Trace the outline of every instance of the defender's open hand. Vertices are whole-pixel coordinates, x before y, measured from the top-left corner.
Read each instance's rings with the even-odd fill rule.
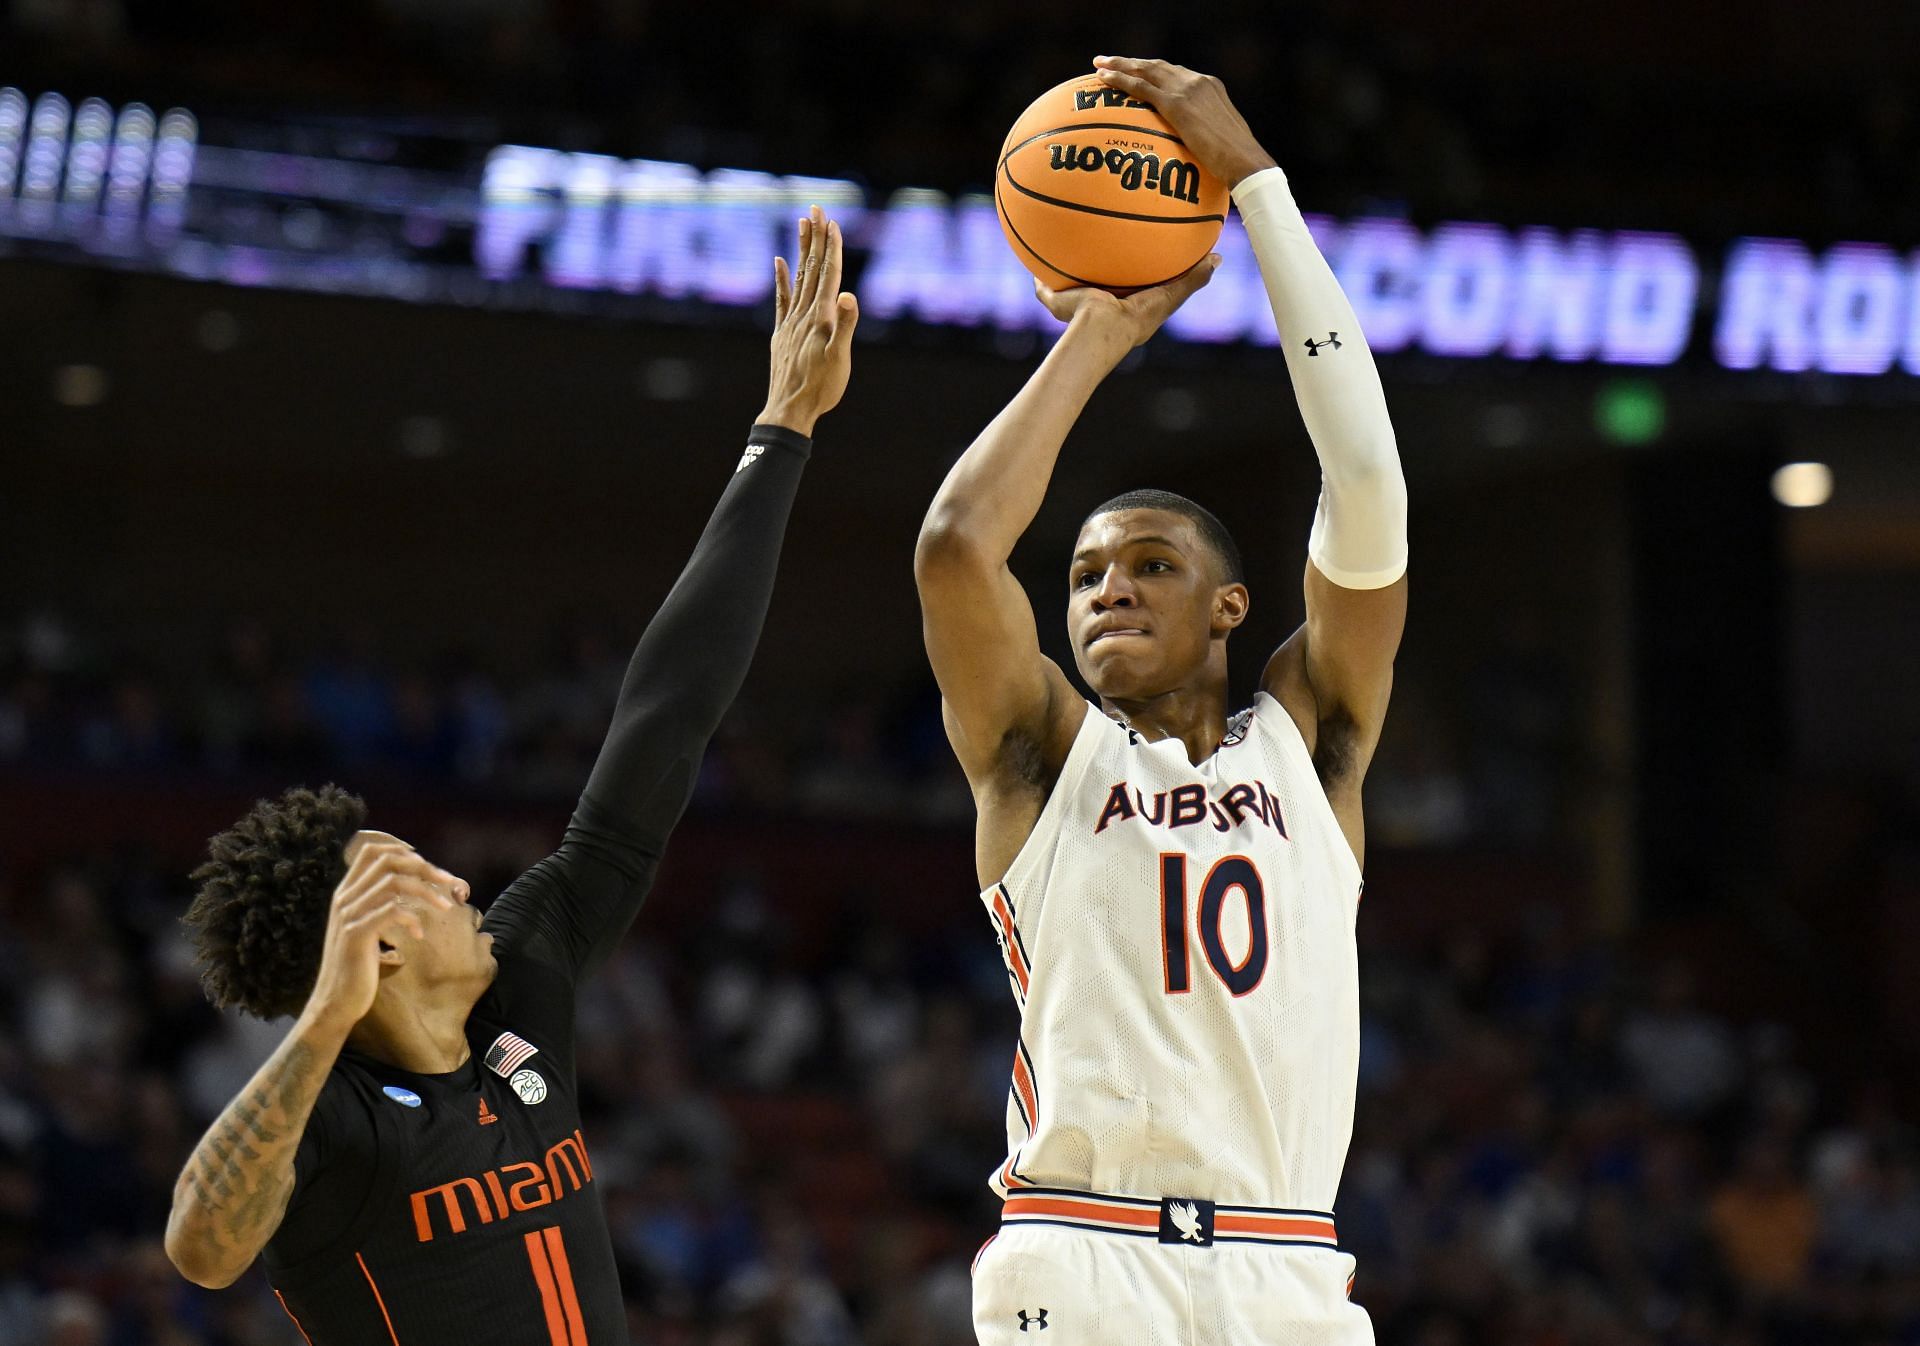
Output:
[[[1232,188],[1254,172],[1276,166],[1232,103],[1220,79],[1160,60],[1098,55],[1093,61],[1099,76],[1107,85],[1150,103],[1166,119],[1205,168]]]
[[[774,258],[776,322],[771,344],[772,356],[768,400],[756,423],[781,425],[811,437],[816,419],[836,407],[850,381],[851,341],[859,317],[856,296],[839,290],[843,267],[841,230],[815,205],[799,224],[800,260],[798,277],[792,277],[784,257]]]

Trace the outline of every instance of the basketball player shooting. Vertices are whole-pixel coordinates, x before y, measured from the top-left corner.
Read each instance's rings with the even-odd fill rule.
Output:
[[[295,1016],[283,1043],[198,1142],[176,1188],[165,1248],[189,1280],[226,1287],[262,1255],[273,1289],[311,1346],[614,1346],[629,1339],[602,1197],[581,1125],[575,1079],[574,992],[632,923],[689,796],[704,748],[743,681],[768,608],[784,532],[818,419],[840,401],[848,382],[857,305],[841,291],[841,231],[815,207],[801,224],[799,276],[775,259],[776,316],[768,402],[689,562],[635,648],[608,734],[558,850],[523,874],[480,916],[466,883],[390,833],[365,828],[365,804],[337,787],[289,791],[214,838],[189,915],[211,1000],[262,1017]]]
[[[976,798],[976,870],[1022,1015],[1008,1105],[1009,1155],[991,1180],[1004,1202],[1001,1228],[975,1262],[974,1321],[982,1346],[1036,1338],[1096,1343],[1349,1345],[1373,1340],[1368,1316],[1350,1301],[1353,1259],[1339,1251],[1332,1208],[1351,1131],[1358,1047],[1355,917],[1362,886],[1362,782],[1381,730],[1406,609],[1406,494],[1380,380],[1353,311],[1309,235],[1284,175],[1255,139],[1218,80],[1160,61],[1100,57],[1094,64],[1107,84],[1154,105],[1201,164],[1231,186],[1272,302],[1294,391],[1324,474],[1305,567],[1305,622],[1270,657],[1250,707],[1230,716],[1226,646],[1250,612],[1237,546],[1211,512],[1163,490],[1133,491],[1096,507],[1082,525],[1068,569],[1067,623],[1077,670],[1099,699],[1091,705],[1039,647],[1033,613],[1007,559],[1039,508],[1064,439],[1102,379],[1211,276],[1214,257],[1172,283],[1123,297],[1089,287],[1038,295],[1067,328],[1023,390],[961,456],[930,506],[914,557],[928,652],[943,695],[946,730]]]

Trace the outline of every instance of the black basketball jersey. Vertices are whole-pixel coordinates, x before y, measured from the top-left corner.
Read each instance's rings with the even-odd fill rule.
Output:
[[[500,971],[467,1022],[470,1061],[449,1075],[421,1075],[345,1050],[322,1089],[295,1159],[296,1185],[287,1214],[263,1256],[270,1284],[312,1346],[624,1346],[629,1340],[595,1158],[581,1127],[574,1059],[575,978],[590,939],[609,912],[623,929],[632,906],[606,900],[611,893],[643,891],[654,861],[636,848],[583,847],[577,825],[558,854],[529,871],[486,915]]]
[[[264,1254],[269,1280],[311,1346],[624,1346],[628,1339],[601,1189],[579,1115],[573,1038],[575,986],[630,925],[653,880],[666,839],[688,802],[706,744],[742,683],[770,600],[781,541],[811,441],[787,427],[757,425],[693,555],[634,651],[605,742],[560,848],[523,874],[485,913],[499,974],[468,1020],[469,1063],[447,1076],[418,1076],[348,1050],[336,1061],[302,1136],[289,1209]]]

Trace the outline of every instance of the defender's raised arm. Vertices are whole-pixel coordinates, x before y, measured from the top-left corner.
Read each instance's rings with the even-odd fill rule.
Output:
[[[847,388],[858,308],[853,295],[841,292],[842,242],[839,227],[816,207],[800,225],[801,273],[790,279],[784,259],[775,258],[776,317],[768,397],[733,476],[677,582],[643,633],[623,681],[612,724],[559,851],[533,868],[493,905],[487,923],[503,947],[526,952],[574,976],[599,961],[631,923],[644,898],[669,835],[690,799],[700,759],[746,677],[769,607],[787,523],[818,419],[836,406]]]

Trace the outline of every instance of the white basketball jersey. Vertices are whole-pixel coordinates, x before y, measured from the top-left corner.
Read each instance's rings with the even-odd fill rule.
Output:
[[[1362,877],[1295,725],[1280,703],[1262,692],[1212,757],[1194,766],[1176,738],[1149,743],[1091,704],[1050,797],[1003,881],[981,894],[1000,940],[1022,1019],[1008,1106],[1009,1157],[991,1180],[997,1192],[1033,1186],[1331,1212],[1352,1129],[1359,1037],[1355,921]]]

